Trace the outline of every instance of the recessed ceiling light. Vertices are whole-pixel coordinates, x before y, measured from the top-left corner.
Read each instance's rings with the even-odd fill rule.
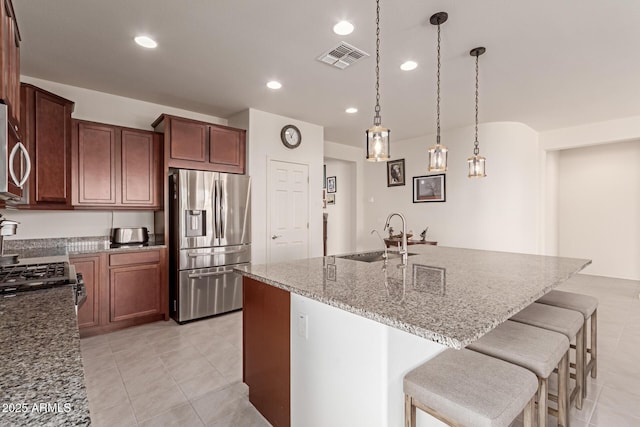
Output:
[[[282,86],[283,85],[279,82],[274,80],[275,81],[270,81],[266,84],[268,88],[276,90],[281,88]]]
[[[418,65],[416,62],[412,61],[407,61],[400,65],[401,70],[408,71],[410,71],[416,69]]]
[[[353,114],[358,112],[358,109],[354,107],[350,107],[345,110],[346,113]]]
[[[347,35],[352,33],[354,29],[354,25],[347,21],[340,21],[340,22],[333,26],[333,32],[339,35]]]
[[[133,40],[139,45],[146,48],[156,48],[158,43],[154,40],[147,36],[138,36]]]

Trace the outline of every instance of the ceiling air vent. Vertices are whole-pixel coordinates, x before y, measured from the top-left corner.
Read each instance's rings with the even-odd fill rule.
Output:
[[[317,59],[322,62],[340,69],[344,69],[362,59],[370,55],[359,49],[344,42],[340,42],[338,46],[321,55]]]

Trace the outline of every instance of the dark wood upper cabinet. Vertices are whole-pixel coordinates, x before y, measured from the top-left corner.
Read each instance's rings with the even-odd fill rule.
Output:
[[[121,143],[122,205],[157,206],[159,202],[158,189],[158,162],[160,158],[160,145],[159,141],[160,135],[151,132],[123,129],[121,135]]]
[[[0,97],[8,107],[9,112],[9,116],[12,122],[19,126],[20,124],[20,46],[21,38],[13,7],[11,0],[0,0],[0,46],[1,52],[0,57],[2,72],[0,76]]]
[[[209,155],[209,161],[212,165],[216,165],[216,169],[221,172],[244,173],[245,169],[246,149],[246,132],[242,130],[225,127],[215,126],[209,126],[209,133],[210,148]]]
[[[172,119],[170,127],[170,159],[175,160],[185,160],[193,162],[206,162],[207,138],[207,125],[201,123],[177,119]]]
[[[77,140],[73,152],[77,159],[77,179],[76,184],[77,192],[74,196],[73,204],[81,206],[115,205],[118,199],[116,180],[116,160],[117,156],[116,149],[116,127],[87,122],[77,122],[77,129],[75,129],[74,137],[77,133]]]
[[[167,167],[203,170],[242,174],[246,173],[246,130],[239,129],[163,114],[152,125],[157,132],[164,132]]]
[[[31,85],[22,83],[21,88],[21,120],[23,131],[23,142],[31,156],[32,170],[28,186],[28,196],[26,202],[29,208],[38,208],[67,209],[71,208],[71,115],[74,108],[73,102]]]
[[[72,191],[74,207],[98,208],[102,207],[117,208],[154,209],[161,207],[160,193],[162,189],[161,170],[162,135],[152,132],[77,120],[73,120],[72,168],[74,177]]]

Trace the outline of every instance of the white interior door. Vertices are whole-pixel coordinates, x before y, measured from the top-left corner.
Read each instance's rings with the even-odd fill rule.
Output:
[[[279,262],[308,257],[309,249],[309,165],[270,160],[269,167],[269,197],[268,201],[269,211],[269,233],[268,237],[269,257],[269,262]]]

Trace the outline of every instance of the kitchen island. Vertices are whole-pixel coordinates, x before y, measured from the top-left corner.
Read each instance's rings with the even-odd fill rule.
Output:
[[[447,348],[461,348],[476,340],[589,264],[587,260],[452,248],[425,245],[412,247],[407,266],[402,266],[399,258],[387,261],[365,262],[337,257],[315,258],[275,264],[253,265],[244,271],[244,376],[249,388],[251,402],[275,425],[311,426],[334,425],[403,426],[402,378],[406,372]],[[418,418],[418,426],[431,425],[431,421],[425,416]]]

